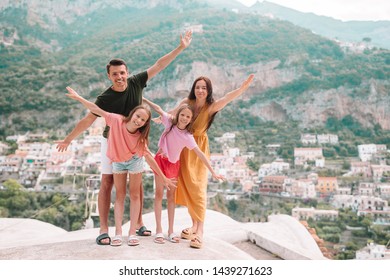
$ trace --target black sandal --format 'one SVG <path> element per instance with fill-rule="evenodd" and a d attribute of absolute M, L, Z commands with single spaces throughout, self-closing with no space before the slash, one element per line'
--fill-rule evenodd
<path fill-rule="evenodd" d="M 96 243 L 99 245 L 110 245 L 111 243 L 111 239 L 108 234 L 109 233 L 103 233 L 99 235 L 96 239 Z M 107 239 L 110 241 L 107 243 L 105 243 L 101 241 L 105 239 Z"/>
<path fill-rule="evenodd" d="M 137 231 L 136 229 L 136 234 L 140 236 L 151 236 L 151 230 L 148 230 L 145 226 L 141 226 Z M 148 233 L 150 234 L 147 234 Z"/>

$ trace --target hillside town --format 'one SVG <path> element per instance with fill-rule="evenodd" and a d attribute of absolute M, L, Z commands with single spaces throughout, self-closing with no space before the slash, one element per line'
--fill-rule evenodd
<path fill-rule="evenodd" d="M 255 151 L 242 154 L 239 148 L 235 146 L 235 133 L 229 132 L 213 140 L 222 146 L 222 153 L 212 153 L 210 160 L 215 172 L 224 175 L 232 189 L 224 189 L 225 199 L 238 199 L 243 195 L 250 193 L 256 193 L 284 198 L 315 199 L 327 202 L 333 208 L 329 210 L 297 207 L 293 208 L 291 215 L 300 221 L 304 221 L 310 218 L 318 221 L 322 219 L 335 220 L 338 216 L 338 209 L 349 208 L 356 212 L 358 216 L 369 216 L 376 225 L 390 225 L 390 208 L 388 204 L 390 196 L 390 166 L 387 161 L 389 155 L 389 151 L 386 146 L 372 143 L 357 146 L 359 157 L 348 162 L 349 170 L 340 176 L 328 177 L 318 175 L 321 170 L 339 168 L 333 164 L 328 164 L 323 154 L 322 145 L 338 145 L 338 136 L 331 134 L 302 134 L 300 140 L 303 147 L 294 147 L 294 158 L 290 163 L 278 157 L 276 153 L 281 144 L 270 144 L 265 146 L 266 151 L 274 160 L 260 165 L 257 171 L 251 170 L 247 164 L 247 160 L 253 160 L 257 156 Z M 9 147 L 4 143 L 0 143 L 0 184 L 2 190 L 4 181 L 11 178 L 16 180 L 29 191 L 55 191 L 55 186 L 45 183 L 77 174 L 99 174 L 100 162 L 100 139 L 103 126 L 93 125 L 83 136 L 74 141 L 66 152 L 58 152 L 55 143 L 50 143 L 48 133 L 36 134 L 30 133 L 6 137 L 8 142 L 13 141 L 17 144 L 17 148 L 13 154 L 7 153 Z M 378 250 L 375 244 L 368 244 L 368 252 L 374 252 Z M 214 185 L 210 175 L 210 188 L 214 191 L 222 192 L 222 190 L 212 189 Z M 361 252 L 358 257 L 367 259 L 367 253 Z M 146 165 L 147 172 L 152 172 Z M 350 181 L 346 178 L 356 178 Z"/>

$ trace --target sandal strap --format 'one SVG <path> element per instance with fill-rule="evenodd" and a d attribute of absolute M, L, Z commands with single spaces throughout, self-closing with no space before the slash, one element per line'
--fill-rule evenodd
<path fill-rule="evenodd" d="M 155 236 L 155 238 L 164 238 L 164 234 L 162 233 L 157 233 Z"/>
<path fill-rule="evenodd" d="M 112 239 L 112 241 L 119 240 L 123 241 L 122 240 L 122 236 L 120 235 L 115 235 Z"/>
<path fill-rule="evenodd" d="M 135 235 L 131 235 L 128 237 L 128 241 L 137 240 L 139 241 L 139 238 Z"/>
<path fill-rule="evenodd" d="M 182 230 L 182 234 L 183 233 L 187 235 L 191 235 L 192 233 L 192 228 L 186 228 Z"/>
<path fill-rule="evenodd" d="M 197 243 L 202 243 L 202 239 L 197 235 L 195 235 L 193 239 L 190 241 L 199 242 Z"/>

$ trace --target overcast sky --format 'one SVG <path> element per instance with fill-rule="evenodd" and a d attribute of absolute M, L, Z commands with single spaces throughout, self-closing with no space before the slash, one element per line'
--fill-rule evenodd
<path fill-rule="evenodd" d="M 345 21 L 354 20 L 369 20 L 373 21 L 380 20 L 390 20 L 390 0 L 266 0 L 275 3 L 285 7 L 291 8 L 303 12 L 311 12 L 318 15 L 327 16 Z M 237 0 L 248 6 L 252 5 L 258 0 Z M 262 0 L 258 1 L 262 3 Z"/>

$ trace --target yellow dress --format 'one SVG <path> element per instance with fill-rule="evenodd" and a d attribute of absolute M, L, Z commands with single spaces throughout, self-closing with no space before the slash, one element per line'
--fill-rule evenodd
<path fill-rule="evenodd" d="M 176 204 L 186 206 L 192 219 L 203 222 L 205 218 L 205 214 L 207 205 L 207 194 L 208 170 L 204 163 L 200 159 L 195 152 L 184 148 L 180 157 L 180 169 L 176 194 Z M 210 154 L 208 136 L 206 132 L 206 128 L 208 124 L 209 117 L 207 103 L 202 109 L 196 118 L 193 124 L 194 131 L 193 136 L 201 151 L 209 158 Z"/>

